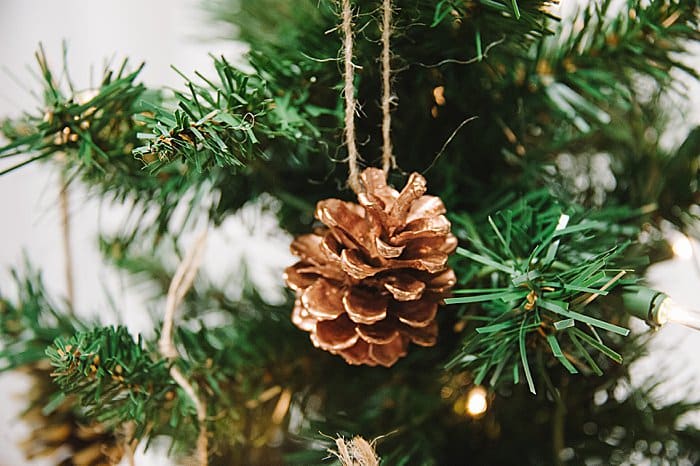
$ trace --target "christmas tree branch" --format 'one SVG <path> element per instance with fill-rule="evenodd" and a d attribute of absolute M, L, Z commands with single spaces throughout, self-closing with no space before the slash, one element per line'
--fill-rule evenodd
<path fill-rule="evenodd" d="M 626 336 L 630 330 L 598 316 L 591 303 L 597 296 L 606 295 L 622 282 L 625 270 L 632 270 L 640 263 L 622 256 L 637 230 L 619 223 L 640 213 L 629 210 L 587 212 L 579 208 L 558 202 L 545 192 L 536 192 L 486 218 L 487 230 L 475 228 L 480 223 L 462 215 L 453 216 L 460 228 L 456 232 L 471 244 L 470 249 L 459 248 L 457 254 L 470 261 L 455 267 L 464 281 L 476 284 L 469 288 L 455 291 L 453 297 L 446 299 L 447 304 L 479 305 L 484 310 L 474 317 L 479 325 L 465 337 L 462 348 L 449 363 L 447 367 L 469 367 L 475 370 L 475 383 L 480 384 L 491 374 L 490 384 L 495 385 L 504 374 L 506 380 L 518 380 L 519 360 L 531 392 L 535 392 L 534 378 L 530 366 L 533 350 L 554 356 L 572 375 L 581 371 L 600 374 L 601 370 L 584 347 L 588 346 L 601 352 L 617 362 L 622 362 L 621 356 L 605 344 L 598 335 L 598 330 Z M 490 275 L 492 286 L 481 289 L 477 285 Z"/>
<path fill-rule="evenodd" d="M 18 121 L 6 121 L 3 125 L 3 133 L 11 142 L 0 149 L 0 157 L 4 158 L 27 154 L 32 157 L 5 169 L 3 173 L 14 170 L 32 161 L 48 158 L 62 152 L 80 168 L 93 171 L 95 176 L 108 177 L 124 167 L 124 163 L 114 166 L 112 162 L 127 155 L 136 140 L 135 124 L 131 117 L 142 110 L 137 102 L 144 97 L 145 87 L 135 82 L 144 65 L 129 73 L 126 59 L 116 70 L 106 68 L 100 84 L 96 88 L 78 92 L 70 80 L 63 86 L 56 80 L 43 51 L 40 47 L 37 57 L 43 87 L 42 114 L 28 115 Z"/>
<path fill-rule="evenodd" d="M 141 143 L 137 136 L 141 125 L 136 120 L 136 116 L 148 110 L 144 102 L 159 102 L 163 98 L 159 93 L 148 90 L 137 80 L 143 65 L 129 73 L 126 59 L 117 69 L 105 68 L 100 84 L 94 88 L 79 92 L 69 78 L 57 78 L 42 49 L 37 54 L 42 88 L 38 112 L 27 114 L 21 119 L 3 121 L 2 132 L 10 142 L 0 149 L 0 157 L 12 159 L 26 158 L 8 167 L 7 172 L 37 160 L 57 160 L 64 171 L 67 185 L 80 178 L 101 195 L 132 204 L 135 210 L 147 206 L 154 207 L 159 213 L 156 218 L 157 227 L 162 231 L 181 197 L 191 188 L 204 182 L 199 176 L 181 172 L 177 166 L 165 167 L 157 176 L 144 169 L 144 163 L 133 156 L 130 152 Z"/>
<path fill-rule="evenodd" d="M 86 414 L 115 427 L 129 421 L 136 422 L 135 438 L 142 438 L 160 417 L 160 411 L 175 383 L 170 379 L 165 361 L 152 358 L 140 338 L 135 342 L 125 327 L 99 327 L 87 332 L 81 332 L 67 339 L 59 339 L 45 351 L 55 369 L 52 376 L 64 394 L 76 394 L 79 398 L 80 405 Z"/>
<path fill-rule="evenodd" d="M 253 158 L 262 156 L 261 140 L 278 137 L 292 137 L 291 130 L 282 129 L 282 123 L 275 109 L 275 103 L 259 74 L 248 74 L 238 71 L 222 57 L 213 61 L 220 82 L 216 83 L 201 74 L 197 74 L 203 84 L 196 82 L 185 77 L 188 92 L 175 92 L 176 109 L 172 110 L 168 107 L 154 106 L 150 109 L 154 113 L 141 115 L 139 119 L 145 126 L 146 131 L 140 132 L 140 137 L 149 143 L 134 150 L 134 154 L 149 164 L 151 169 L 156 170 L 163 165 L 181 160 L 194 170 L 201 171 L 217 166 L 240 169 L 246 166 Z"/>
<path fill-rule="evenodd" d="M 17 300 L 13 300 L 4 293 L 0 293 L 0 340 L 2 347 L 0 354 L 0 371 L 4 371 L 24 367 L 45 359 L 44 351 L 56 338 L 68 336 L 85 329 L 87 324 L 71 315 L 70 308 L 57 306 L 47 295 L 40 274 L 26 264 L 27 271 L 24 277 L 16 271 L 11 272 L 18 292 Z"/>
<path fill-rule="evenodd" d="M 192 424 L 193 404 L 188 395 L 170 374 L 168 361 L 160 356 L 156 342 L 134 341 L 126 329 L 90 325 L 92 329 L 49 300 L 40 281 L 32 275 L 26 279 L 15 276 L 20 294 L 16 301 L 3 295 L 0 301 L 1 370 L 20 369 L 35 373 L 37 367 L 53 365 L 56 385 L 50 383 L 46 367 L 35 382 L 41 384 L 43 396 L 35 401 L 50 422 L 57 422 L 68 410 L 77 419 L 98 422 L 106 434 L 118 432 L 125 423 L 134 422 L 133 440 L 147 440 L 163 435 L 171 438 L 179 450 L 195 441 L 203 438 Z M 248 442 L 257 441 L 260 434 L 246 430 L 251 422 L 270 426 L 266 435 L 274 435 L 283 420 L 285 410 L 273 417 L 283 386 L 297 387 L 309 380 L 298 377 L 303 367 L 299 356 L 307 346 L 305 339 L 291 332 L 292 326 L 286 318 L 288 303 L 273 307 L 249 289 L 240 300 L 232 301 L 219 289 L 205 287 L 187 295 L 181 306 L 193 323 L 204 309 L 233 320 L 235 324 L 194 330 L 182 327 L 173 330 L 175 341 L 181 342 L 181 354 L 176 362 L 178 371 L 197 385 L 199 396 L 214 394 L 211 410 L 218 412 L 223 425 L 212 423 L 213 429 L 208 429 L 213 450 L 233 455 L 235 464 L 246 463 L 245 456 L 236 456 Z M 172 275 L 161 266 L 153 277 L 167 291 L 168 285 L 161 275 Z M 251 382 L 244 385 L 237 383 L 242 373 L 251 377 Z M 136 267 L 141 283 L 145 274 L 142 267 Z M 236 442 L 230 444 L 232 434 Z"/>
<path fill-rule="evenodd" d="M 208 211 L 213 222 L 217 222 L 252 198 L 266 191 L 286 198 L 296 214 L 307 201 L 299 198 L 297 185 L 307 180 L 312 172 L 322 177 L 329 162 L 312 147 L 320 134 L 316 125 L 309 121 L 327 113 L 311 105 L 298 109 L 299 100 L 309 99 L 281 82 L 266 82 L 280 73 L 298 75 L 302 71 L 291 62 L 271 62 L 264 57 L 250 57 L 255 73 L 247 74 L 239 71 L 224 59 L 213 59 L 220 83 L 199 74 L 200 82 L 186 81 L 187 92 L 178 92 L 171 98 L 160 92 L 150 91 L 137 81 L 141 68 L 128 74 L 126 61 L 116 70 L 105 69 L 102 84 L 89 92 L 76 92 L 72 83 L 59 85 L 41 50 L 38 56 L 43 88 L 40 113 L 2 122 L 1 130 L 11 142 L 0 149 L 0 157 L 19 158 L 23 153 L 27 157 L 7 169 L 11 171 L 32 162 L 60 156 L 71 183 L 77 176 L 101 194 L 132 205 L 132 211 L 144 213 L 151 208 L 156 210 L 156 216 L 145 215 L 137 222 L 139 234 L 155 229 L 159 236 L 167 231 L 172 212 L 179 206 L 195 211 L 203 184 L 222 194 Z M 298 163 L 308 157 L 312 157 L 321 164 Z M 300 176 L 288 176 L 290 171 L 300 173 Z"/>
<path fill-rule="evenodd" d="M 471 3 L 466 3 L 456 0 L 440 0 L 435 4 L 432 25 L 434 27 L 442 23 L 464 24 L 473 38 L 477 61 L 485 59 L 486 53 L 483 44 L 493 42 L 496 37 L 501 36 L 503 40 L 524 49 L 553 32 L 548 26 L 549 20 L 559 20 L 550 11 L 557 2 L 548 0 L 523 1 L 519 2 L 515 0 L 482 0 Z"/>
<path fill-rule="evenodd" d="M 70 152 L 69 159 L 76 156 L 79 167 L 96 170 L 105 176 L 121 168 L 124 178 L 137 177 L 143 166 L 149 164 L 152 171 L 157 173 L 165 165 L 181 158 L 199 171 L 216 166 L 244 167 L 251 159 L 252 150 L 258 146 L 261 138 L 272 139 L 279 137 L 294 138 L 302 121 L 290 119 L 282 113 L 260 76 L 265 70 L 250 75 L 237 70 L 223 58 L 213 60 L 220 84 L 198 73 L 203 85 L 186 78 L 187 92 L 175 92 L 173 102 L 163 102 L 161 97 L 148 94 L 144 86 L 135 82 L 143 66 L 128 74 L 126 60 L 117 71 L 106 70 L 101 85 L 92 90 L 76 94 L 73 84 L 69 82 L 67 92 L 56 82 L 42 50 L 37 55 L 44 87 L 42 106 L 46 109 L 43 115 L 28 115 L 24 120 L 4 122 L 3 132 L 12 142 L 0 149 L 2 158 L 34 153 L 31 161 L 48 157 L 58 152 Z M 131 150 L 143 160 L 109 166 L 118 156 L 123 156 Z M 4 171 L 9 172 L 29 162 L 23 161 Z M 144 139 L 150 142 L 145 146 L 137 148 Z"/>
<path fill-rule="evenodd" d="M 572 18 L 563 22 L 557 34 L 546 38 L 538 45 L 535 58 L 527 54 L 513 70 L 512 78 L 515 85 L 521 87 L 535 111 L 545 102 L 558 117 L 566 119 L 578 133 L 586 133 L 609 124 L 621 111 L 636 105 L 639 76 L 651 78 L 659 86 L 670 81 L 672 69 L 682 70 L 694 77 L 698 76 L 697 71 L 685 64 L 682 58 L 688 52 L 689 43 L 699 41 L 697 7 L 693 2 L 668 3 L 664 2 L 651 2 L 645 5 L 636 0 L 629 0 L 626 7 L 615 13 L 612 0 L 605 0 L 599 5 L 588 7 Z M 512 60 L 512 55 L 507 54 L 495 60 Z M 561 136 L 555 139 L 555 144 L 561 144 Z"/>

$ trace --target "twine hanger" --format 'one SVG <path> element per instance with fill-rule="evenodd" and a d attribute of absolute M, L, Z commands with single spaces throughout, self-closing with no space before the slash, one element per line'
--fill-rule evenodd
<path fill-rule="evenodd" d="M 342 0 L 342 21 L 344 61 L 345 129 L 345 137 L 348 149 L 348 159 L 349 171 L 348 184 L 354 192 L 359 194 L 363 189 L 360 179 L 359 153 L 356 145 L 355 115 L 356 105 L 354 81 L 353 46 L 353 35 L 352 12 L 350 0 Z M 391 0 L 383 0 L 382 7 L 382 34 L 381 38 L 382 46 L 381 62 L 382 80 L 382 98 L 381 102 L 382 114 L 382 135 L 383 139 L 382 154 L 382 169 L 387 176 L 390 169 L 396 167 L 391 140 L 391 120 L 390 107 L 392 98 L 391 93 L 390 41 L 392 30 L 392 7 Z"/>

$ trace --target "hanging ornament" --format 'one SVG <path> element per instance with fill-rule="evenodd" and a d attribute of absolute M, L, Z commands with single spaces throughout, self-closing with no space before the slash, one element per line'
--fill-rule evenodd
<path fill-rule="evenodd" d="M 435 345 L 437 334 L 436 313 L 443 296 L 456 282 L 454 272 L 446 265 L 448 257 L 456 249 L 457 239 L 450 231 L 450 223 L 444 215 L 445 207 L 439 197 L 426 195 L 426 180 L 417 173 L 412 174 L 403 190 L 399 192 L 387 185 L 383 170 L 368 167 L 360 176 L 366 191 L 358 196 L 359 204 L 333 199 L 318 202 L 315 217 L 326 226 L 313 233 L 296 237 L 291 246 L 292 252 L 301 260 L 286 270 L 285 279 L 297 296 L 292 318 L 298 327 L 311 333 L 311 340 L 318 347 L 343 356 L 348 363 L 390 366 L 406 354 L 409 341 L 424 346 Z"/>
<path fill-rule="evenodd" d="M 93 466 L 119 464 L 123 457 L 132 454 L 135 443 L 128 440 L 126 435 L 98 422 L 87 422 L 77 414 L 73 408 L 73 401 L 70 397 L 64 398 L 50 410 L 45 409 L 46 400 L 55 399 L 56 387 L 50 374 L 54 369 L 47 362 L 34 364 L 24 368 L 24 373 L 30 377 L 31 385 L 28 391 L 29 406 L 20 416 L 29 428 L 29 436 L 21 442 L 20 446 L 28 460 L 40 458 L 49 459 L 55 464 L 59 464 L 58 456 L 63 459 L 60 464 L 68 464 L 76 466 Z"/>
<path fill-rule="evenodd" d="M 457 248 L 457 240 L 446 217 L 444 204 L 439 197 L 427 195 L 426 179 L 418 173 L 411 174 L 405 187 L 399 192 L 387 184 L 387 174 L 395 164 L 390 137 L 390 62 L 391 1 L 384 0 L 382 28 L 382 100 L 383 168 L 360 169 L 354 126 L 355 106 L 352 55 L 352 14 L 349 0 L 342 1 L 345 71 L 345 133 L 348 150 L 349 175 L 348 184 L 357 193 L 358 204 L 337 199 L 322 200 L 317 204 L 315 216 L 324 226 L 312 233 L 296 237 L 290 249 L 301 260 L 285 270 L 285 281 L 296 293 L 296 301 L 291 320 L 301 329 L 309 332 L 314 346 L 341 356 L 350 364 L 390 367 L 406 353 L 410 342 L 423 346 L 435 345 L 438 330 L 435 318 L 440 301 L 456 282 L 455 274 L 447 265 L 447 259 Z"/>

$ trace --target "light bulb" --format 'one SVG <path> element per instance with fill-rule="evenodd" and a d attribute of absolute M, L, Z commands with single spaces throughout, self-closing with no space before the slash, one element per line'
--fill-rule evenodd
<path fill-rule="evenodd" d="M 622 295 L 623 301 L 626 308 L 631 315 L 643 319 L 652 327 L 660 327 L 670 322 L 680 324 L 692 329 L 700 331 L 700 311 L 690 309 L 677 303 L 664 293 L 644 286 L 636 285 L 625 286 Z"/>
<path fill-rule="evenodd" d="M 663 325 L 668 322 L 680 324 L 695 330 L 700 330 L 700 311 L 689 309 L 677 303 L 670 298 L 667 297 L 662 301 L 656 314 L 656 321 L 657 325 Z"/>
<path fill-rule="evenodd" d="M 446 100 L 444 96 L 444 90 L 445 90 L 444 86 L 438 86 L 433 89 L 433 95 L 435 102 L 438 106 L 443 106 L 446 102 Z"/>
<path fill-rule="evenodd" d="M 483 415 L 487 411 L 488 407 L 487 392 L 482 386 L 476 386 L 471 389 L 468 395 L 466 403 L 466 409 L 468 414 L 473 417 L 477 417 Z"/>
<path fill-rule="evenodd" d="M 693 248 L 691 243 L 687 236 L 682 234 L 678 234 L 673 236 L 672 243 L 672 249 L 675 255 L 680 258 L 686 260 L 692 258 L 693 254 Z"/>

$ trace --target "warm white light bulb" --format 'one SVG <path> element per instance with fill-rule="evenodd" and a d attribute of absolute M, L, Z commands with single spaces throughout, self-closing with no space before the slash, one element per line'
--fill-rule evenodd
<path fill-rule="evenodd" d="M 693 248 L 691 243 L 687 236 L 679 234 L 674 236 L 672 240 L 672 250 L 676 256 L 682 259 L 688 259 L 692 258 L 693 254 Z"/>
<path fill-rule="evenodd" d="M 657 325 L 663 325 L 668 322 L 677 323 L 696 330 L 700 330 L 700 312 L 696 310 L 692 310 L 680 305 L 669 298 L 666 298 L 661 304 L 656 316 Z"/>
<path fill-rule="evenodd" d="M 488 407 L 487 394 L 486 390 L 483 387 L 477 386 L 472 388 L 468 395 L 467 400 L 466 406 L 468 414 L 473 417 L 479 416 L 483 414 L 487 411 Z"/>
<path fill-rule="evenodd" d="M 692 329 L 700 331 L 700 310 L 690 309 L 675 302 L 665 293 L 640 285 L 632 285 L 624 288 L 622 295 L 623 303 L 631 315 L 644 320 L 653 328 L 657 328 L 670 322 L 680 324 Z"/>

